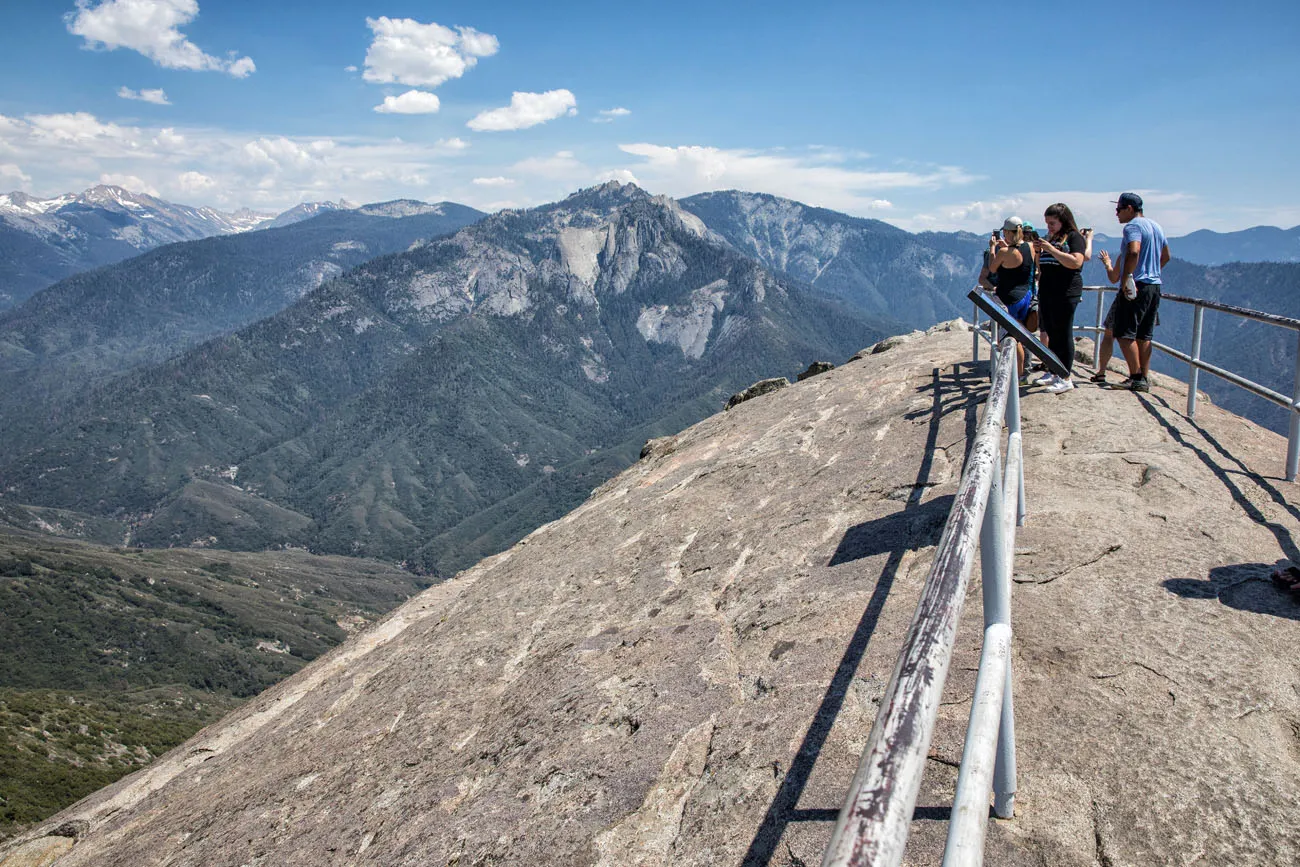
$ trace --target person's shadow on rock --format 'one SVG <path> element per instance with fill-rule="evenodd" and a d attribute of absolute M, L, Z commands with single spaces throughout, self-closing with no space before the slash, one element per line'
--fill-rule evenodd
<path fill-rule="evenodd" d="M 1240 610 L 1300 621 L 1300 599 L 1287 591 L 1274 585 L 1270 576 L 1275 569 L 1288 565 L 1285 560 L 1275 564 L 1253 563 L 1233 564 L 1212 569 L 1207 580 L 1187 579 L 1170 579 L 1163 582 L 1165 588 L 1182 597 L 1196 599 L 1216 599 L 1227 606 Z"/>

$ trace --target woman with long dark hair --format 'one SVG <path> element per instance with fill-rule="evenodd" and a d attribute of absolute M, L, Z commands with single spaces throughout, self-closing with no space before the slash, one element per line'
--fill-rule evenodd
<path fill-rule="evenodd" d="M 1038 254 L 1040 327 L 1047 335 L 1049 348 L 1061 361 L 1068 371 L 1064 378 L 1049 374 L 1039 381 L 1049 392 L 1061 393 L 1075 388 L 1068 372 L 1072 371 L 1074 359 L 1074 316 L 1083 291 L 1082 268 L 1091 255 L 1090 239 L 1080 232 L 1070 208 L 1063 203 L 1049 205 L 1044 214 L 1049 235 L 1036 241 L 1035 247 Z"/>

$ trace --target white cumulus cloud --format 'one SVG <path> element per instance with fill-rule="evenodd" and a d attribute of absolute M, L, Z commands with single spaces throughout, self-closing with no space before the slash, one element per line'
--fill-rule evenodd
<path fill-rule="evenodd" d="M 394 19 L 380 17 L 365 19 L 374 36 L 364 62 L 363 80 L 376 83 L 396 83 L 419 87 L 435 87 L 450 79 L 458 78 L 477 63 L 478 58 L 494 55 L 500 46 L 496 37 L 467 27 L 451 28 L 434 23 L 423 23 L 410 19 Z"/>
<path fill-rule="evenodd" d="M 976 178 L 957 167 L 935 166 L 917 170 L 884 171 L 853 166 L 861 161 L 861 156 L 818 149 L 805 154 L 695 146 L 666 146 L 647 143 L 621 144 L 620 150 L 644 161 L 633 167 L 637 175 L 656 188 L 676 197 L 709 190 L 736 189 L 767 193 L 856 215 L 893 207 L 880 193 L 889 190 L 936 190 L 970 182 Z"/>
<path fill-rule="evenodd" d="M 199 193 L 210 189 L 216 186 L 216 180 L 198 171 L 186 171 L 177 177 L 177 186 L 188 192 Z"/>
<path fill-rule="evenodd" d="M 515 182 L 513 179 L 502 176 L 497 176 L 493 177 L 476 177 L 471 182 L 476 185 L 490 187 L 499 187 L 512 186 Z"/>
<path fill-rule="evenodd" d="M 1091 227 L 1101 234 L 1118 235 L 1121 228 L 1115 217 L 1113 201 L 1121 190 L 1111 191 L 1070 190 L 1019 192 L 972 201 L 935 206 L 897 221 L 900 226 L 913 231 L 950 231 L 961 230 L 984 233 L 1000 225 L 1006 217 L 1014 215 L 1042 227 L 1044 210 L 1051 204 L 1061 202 L 1069 206 L 1080 227 Z M 1137 189 L 1146 201 L 1148 213 L 1153 216 L 1152 203 L 1159 201 L 1160 216 L 1156 219 L 1168 232 L 1189 231 L 1207 226 L 1206 213 L 1202 202 L 1195 196 L 1180 192 Z"/>
<path fill-rule="evenodd" d="M 94 115 L 84 112 L 45 115 L 28 115 L 26 119 L 30 125 L 30 129 L 36 138 L 65 142 L 74 141 L 81 142 L 93 140 L 112 139 L 131 142 L 135 136 L 135 131 L 112 123 L 101 123 Z"/>
<path fill-rule="evenodd" d="M 22 187 L 51 195 L 94 185 L 105 177 L 129 188 L 152 192 L 172 201 L 229 208 L 246 207 L 278 211 L 303 201 L 344 198 L 365 202 L 414 197 L 429 201 L 452 200 L 478 205 L 500 192 L 471 184 L 472 177 L 504 171 L 460 165 L 470 146 L 462 139 L 407 141 L 392 137 L 351 136 L 334 138 L 256 135 L 207 127 L 138 127 L 115 124 L 86 113 L 0 117 L 0 164 L 21 167 L 0 175 L 16 178 L 0 187 L 19 187 L 20 174 L 32 179 Z"/>
<path fill-rule="evenodd" d="M 120 98 L 131 100 L 143 101 L 159 105 L 171 105 L 163 89 L 143 89 L 139 91 L 123 86 L 118 89 L 117 94 Z"/>
<path fill-rule="evenodd" d="M 566 115 L 576 114 L 576 98 L 568 89 L 558 89 L 541 93 L 513 92 L 510 106 L 484 111 L 470 120 L 466 126 L 477 131 L 500 131 L 524 129 Z"/>
<path fill-rule="evenodd" d="M 439 111 L 440 101 L 437 95 L 424 91 L 413 89 L 396 96 L 386 96 L 382 104 L 374 106 L 374 111 L 381 113 L 404 114 L 427 114 Z"/>
<path fill-rule="evenodd" d="M 86 48 L 112 50 L 124 48 L 136 51 L 165 68 L 221 71 L 238 78 L 243 78 L 255 71 L 255 65 L 249 57 L 225 60 L 208 54 L 186 38 L 179 28 L 195 20 L 199 11 L 198 0 L 104 0 L 96 5 L 92 0 L 77 0 L 77 11 L 68 13 L 64 17 L 66 27 L 72 34 L 83 37 Z"/>
<path fill-rule="evenodd" d="M 10 163 L 0 164 L 0 182 L 7 184 L 17 183 L 21 186 L 25 187 L 30 184 L 31 180 L 30 176 L 23 172 L 18 165 Z"/>
<path fill-rule="evenodd" d="M 225 71 L 234 78 L 245 78 L 257 70 L 254 61 L 249 57 L 246 56 L 232 61 L 226 66 Z"/>
<path fill-rule="evenodd" d="M 130 191 L 144 193 L 155 197 L 159 195 L 158 190 L 140 177 L 133 175 L 109 173 L 103 173 L 99 179 L 99 184 L 118 186 Z"/>
<path fill-rule="evenodd" d="M 623 183 L 629 183 L 640 186 L 642 184 L 635 175 L 631 171 L 624 169 L 618 169 L 601 173 L 597 177 L 597 181 L 604 182 L 614 180 Z"/>

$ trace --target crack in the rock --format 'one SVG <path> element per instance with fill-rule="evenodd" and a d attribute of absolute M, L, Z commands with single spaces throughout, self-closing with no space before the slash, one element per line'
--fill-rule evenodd
<path fill-rule="evenodd" d="M 1148 671 L 1176 685 L 1181 685 L 1173 678 L 1142 662 L 1134 660 L 1131 664 L 1135 665 Z"/>
<path fill-rule="evenodd" d="M 1092 804 L 1093 810 L 1093 828 L 1096 858 L 1100 867 L 1116 867 L 1115 862 L 1108 852 L 1102 834 L 1100 808 L 1095 799 Z"/>
<path fill-rule="evenodd" d="M 786 845 L 787 853 L 789 859 L 788 863 L 788 867 L 808 867 L 807 862 L 797 856 L 794 852 L 788 840 L 785 844 Z"/>
<path fill-rule="evenodd" d="M 1060 572 L 1040 580 L 1027 578 L 1023 579 L 1013 577 L 1013 581 L 1018 584 L 1044 585 L 1052 582 L 1064 576 L 1083 568 L 1093 565 L 1108 556 L 1122 549 L 1123 543 L 1118 543 L 1108 547 L 1105 551 L 1088 561 L 1074 565 Z"/>
<path fill-rule="evenodd" d="M 940 764 L 954 768 L 960 768 L 960 761 L 954 760 L 940 755 L 936 752 L 932 752 L 927 755 L 927 760 L 933 761 Z"/>

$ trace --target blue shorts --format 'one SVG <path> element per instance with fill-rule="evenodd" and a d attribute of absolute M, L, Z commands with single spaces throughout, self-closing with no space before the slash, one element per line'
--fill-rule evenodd
<path fill-rule="evenodd" d="M 1024 324 L 1033 306 L 1035 299 L 1032 292 L 1027 292 L 1021 300 L 1016 302 L 1008 307 L 1008 312 L 1019 322 Z"/>

